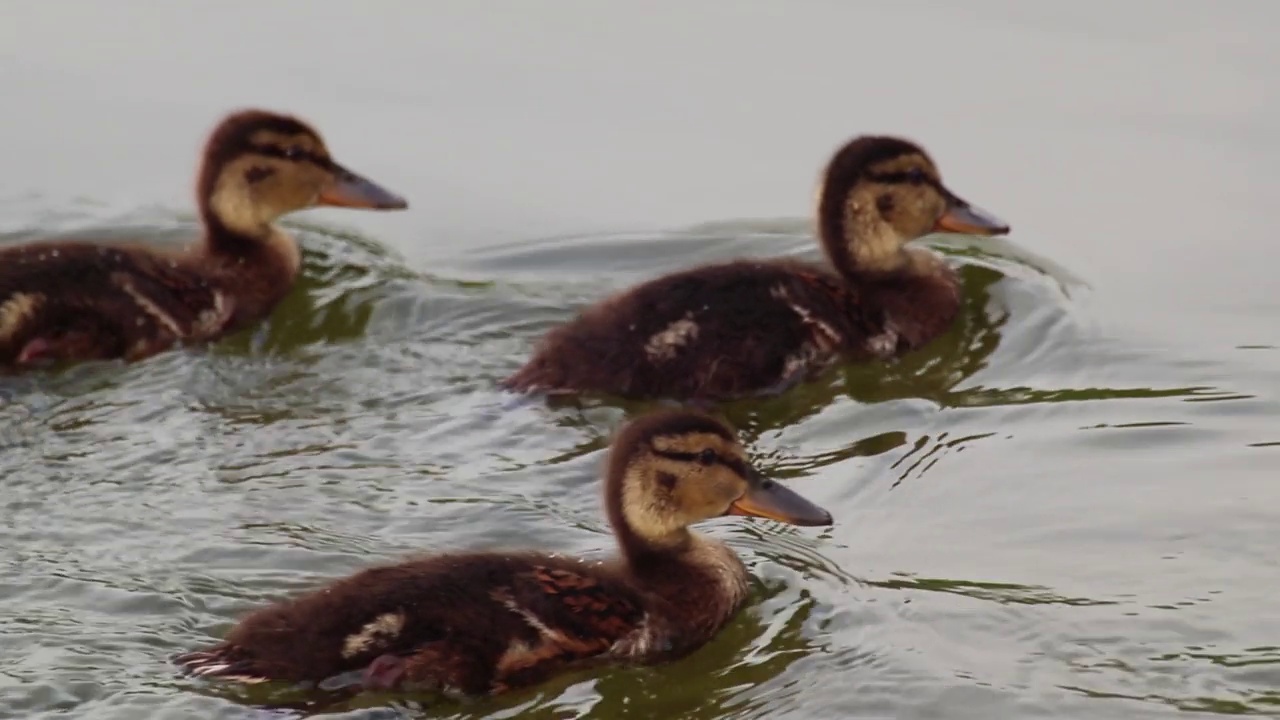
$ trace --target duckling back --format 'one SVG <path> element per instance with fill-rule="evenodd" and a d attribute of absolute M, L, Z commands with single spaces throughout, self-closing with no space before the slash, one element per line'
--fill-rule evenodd
<path fill-rule="evenodd" d="M 144 357 L 183 340 L 205 339 L 221 333 L 233 316 L 233 303 L 205 277 L 175 259 L 123 249 L 75 243 L 51 243 L 11 248 L 0 253 L 0 365 L 14 367 L 52 360 Z"/>
<path fill-rule="evenodd" d="M 633 589 L 598 565 L 553 556 L 477 553 L 437 556 L 386 566 L 371 568 L 321 589 L 262 609 L 242 619 L 221 644 L 174 658 L 176 663 L 195 676 L 252 682 L 268 680 L 318 681 L 356 671 L 360 686 L 385 689 L 406 687 L 481 695 L 537 682 L 567 666 L 595 659 L 604 660 L 613 645 L 641 628 L 645 606 Z"/>
<path fill-rule="evenodd" d="M 867 354 L 866 340 L 883 330 L 884 317 L 837 277 L 818 268 L 785 261 L 741 261 L 692 269 L 644 283 L 587 309 L 570 322 L 549 331 L 528 362 L 502 384 L 514 391 L 561 392 L 602 392 L 631 397 L 667 397 L 697 399 L 717 399 L 780 390 L 826 367 L 841 353 Z"/>

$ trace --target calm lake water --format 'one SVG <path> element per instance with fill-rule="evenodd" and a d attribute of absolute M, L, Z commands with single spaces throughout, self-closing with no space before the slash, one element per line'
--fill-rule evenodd
<path fill-rule="evenodd" d="M 1141 718 L 1280 713 L 1280 482 L 1280 337 L 1275 216 L 1280 158 L 1280 6 L 1271 1 L 1074 3 L 600 2 L 50 2 L 8 2 L 0 28 L 0 242 L 65 233 L 125 232 L 177 241 L 195 234 L 189 190 L 197 148 L 221 113 L 248 104 L 295 112 L 317 123 L 341 161 L 411 198 L 407 214 L 307 213 L 290 224 L 306 246 L 305 280 L 267 324 L 205 351 L 175 352 L 134 366 L 98 365 L 0 383 L 0 717 L 275 718 L 322 712 L 362 718 Z M 752 603 L 712 645 L 672 666 L 587 672 L 502 698 L 454 705 L 380 696 L 339 703 L 272 689 L 247 692 L 177 677 L 166 657 L 221 636 L 243 611 L 350 571 L 422 549 L 536 546 L 591 554 L 611 550 L 595 480 L 609 432 L 638 406 L 520 402 L 494 389 L 545 329 L 612 289 L 692 263 L 749 254 L 817 257 L 808 216 L 818 170 L 836 145 L 860 132 L 897 132 L 926 144 L 954 189 L 1013 224 L 1009 239 L 935 242 L 963 269 L 967 302 L 962 320 L 946 338 L 896 364 L 843 368 L 781 397 L 726 406 L 759 463 L 835 513 L 835 527 L 817 530 L 731 520 L 706 526 L 744 554 L 755 578 Z"/>

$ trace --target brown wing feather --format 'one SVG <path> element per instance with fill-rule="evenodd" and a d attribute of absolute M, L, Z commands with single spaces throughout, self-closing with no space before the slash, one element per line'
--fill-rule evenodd
<path fill-rule="evenodd" d="M 544 566 L 537 566 L 528 573 L 516 577 L 516 602 L 527 601 L 531 611 L 537 612 L 545 607 L 550 618 L 563 620 L 565 628 L 580 637 L 611 643 L 637 628 L 644 615 L 643 608 L 631 596 L 619 594 L 595 577 L 577 572 Z"/>
<path fill-rule="evenodd" d="M 565 668 L 581 664 L 606 654 L 617 641 L 640 629 L 646 614 L 637 599 L 592 575 L 568 569 L 537 565 L 526 572 L 517 574 L 509 587 L 496 589 L 492 594 L 495 599 L 526 622 L 536 633 L 532 639 L 513 638 L 498 660 L 494 669 L 491 690 L 497 691 L 538 682 Z"/>
<path fill-rule="evenodd" d="M 37 359 L 96 359 L 121 357 L 135 359 L 158 352 L 179 341 L 206 339 L 221 331 L 231 316 L 230 302 L 203 275 L 178 260 L 140 250 L 76 243 L 51 243 L 10 248 L 0 253 L 0 365 L 23 365 Z"/>
<path fill-rule="evenodd" d="M 501 383 L 505 388 L 522 392 L 606 392 L 631 397 L 664 397 L 722 399 L 772 391 L 831 362 L 839 353 L 860 348 L 864 338 L 879 331 L 884 315 L 866 302 L 861 292 L 822 270 L 787 261 L 761 262 L 740 261 L 691 269 L 642 283 L 588 308 L 566 324 L 553 328 L 540 340 L 529 362 Z"/>
<path fill-rule="evenodd" d="M 174 658 L 176 663 L 195 676 L 253 681 L 260 678 L 319 681 L 350 671 L 364 671 L 364 684 L 374 687 L 414 686 L 457 689 L 467 693 L 485 693 L 537 682 L 563 668 L 606 655 L 614 643 L 644 626 L 645 610 L 635 590 L 603 567 L 543 556 L 468 554 L 439 556 L 366 570 L 301 596 L 260 609 L 244 618 L 219 645 Z"/>

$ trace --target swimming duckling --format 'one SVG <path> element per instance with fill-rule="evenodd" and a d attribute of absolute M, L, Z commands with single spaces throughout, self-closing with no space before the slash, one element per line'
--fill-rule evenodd
<path fill-rule="evenodd" d="M 621 429 L 611 447 L 604 485 L 604 504 L 621 553 L 610 561 L 588 561 L 551 554 L 484 552 L 436 555 L 366 570 L 296 598 L 260 609 L 243 618 L 216 647 L 175 657 L 176 663 L 195 676 L 251 682 L 275 680 L 335 682 L 358 677 L 361 688 L 428 690 L 467 695 L 490 694 L 536 683 L 566 669 L 601 663 L 652 663 L 680 657 L 709 641 L 737 611 L 747 596 L 748 571 L 725 543 L 690 531 L 689 524 L 729 514 L 762 517 L 798 525 L 830 525 L 831 514 L 752 469 L 732 429 L 716 419 L 691 411 L 669 410 L 643 416 Z"/>
<path fill-rule="evenodd" d="M 841 148 L 826 167 L 817 209 L 818 236 L 834 271 L 790 260 L 741 260 L 698 267 L 642 283 L 590 307 L 573 320 L 546 333 L 530 360 L 501 384 L 509 390 L 556 393 L 601 392 L 633 398 L 726 399 L 784 389 L 841 360 L 888 359 L 918 348 L 945 331 L 959 312 L 961 290 L 957 273 L 933 252 L 907 243 L 935 231 L 989 235 L 1009 232 L 1005 224 L 963 201 L 941 183 L 937 168 L 921 147 L 893 137 L 858 137 Z"/>
<path fill-rule="evenodd" d="M 59 360 L 142 359 L 179 344 L 212 340 L 264 319 L 292 287 L 302 259 L 297 241 L 272 223 L 286 213 L 320 205 L 378 209 L 403 209 L 407 201 L 335 163 L 318 133 L 300 120 L 255 109 L 229 114 L 213 131 L 205 147 L 197 185 L 197 199 L 204 230 L 202 241 L 175 252 L 136 245 L 110 245 L 68 241 L 48 241 L 0 249 L 0 368 L 17 369 Z"/>

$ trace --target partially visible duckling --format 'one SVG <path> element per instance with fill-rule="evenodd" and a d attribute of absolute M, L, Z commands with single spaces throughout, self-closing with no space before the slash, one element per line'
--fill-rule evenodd
<path fill-rule="evenodd" d="M 68 241 L 50 241 L 0 248 L 0 368 L 19 369 L 52 361 L 121 358 L 137 361 L 178 344 L 213 340 L 265 318 L 293 286 L 302 256 L 295 240 L 272 222 L 284 214 L 319 205 L 377 209 L 404 209 L 407 201 L 335 163 L 318 133 L 299 119 L 252 109 L 228 115 L 212 133 L 205 148 L 197 185 L 197 200 L 205 231 L 202 241 L 176 252 L 137 245 L 110 245 Z"/>
<path fill-rule="evenodd" d="M 216 646 L 174 658 L 192 675 L 249 682 L 273 680 L 341 682 L 354 673 L 363 687 L 424 689 L 466 694 L 489 694 L 536 683 L 565 670 L 599 662 L 650 663 L 677 658 L 707 643 L 739 609 L 747 595 L 748 571 L 726 544 L 690 531 L 688 525 L 727 514 L 763 517 L 799 525 L 831 525 L 829 513 L 752 469 L 733 431 L 721 422 L 696 412 L 670 410 L 642 416 L 621 430 L 610 449 L 603 500 L 622 555 L 605 563 L 547 554 L 484 552 L 440 555 L 369 569 L 311 592 L 250 613 Z"/>
<path fill-rule="evenodd" d="M 835 271 L 789 260 L 742 260 L 698 267 L 641 283 L 586 309 L 577 318 L 546 333 L 530 360 L 501 384 L 511 390 L 555 393 L 602 392 L 633 398 L 725 399 L 784 389 L 843 359 L 891 358 L 921 347 L 948 328 L 961 306 L 959 276 L 936 253 L 907 243 L 935 231 L 989 235 L 1009 232 L 1006 225 L 965 202 L 943 185 L 936 167 L 924 150 L 909 141 L 890 137 L 858 137 L 841 148 L 826 167 L 817 209 L 818 237 Z"/>

